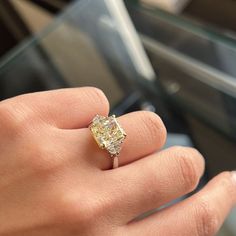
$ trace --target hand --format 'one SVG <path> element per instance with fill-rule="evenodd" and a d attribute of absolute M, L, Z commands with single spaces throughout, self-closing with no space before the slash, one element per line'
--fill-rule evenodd
<path fill-rule="evenodd" d="M 198 236 L 213 235 L 219 228 L 236 201 L 236 174 L 226 172 L 216 177 L 202 190 L 190 198 L 158 212 L 142 220 L 133 220 L 139 215 L 152 209 L 157 208 L 195 189 L 204 170 L 204 161 L 199 152 L 191 148 L 175 147 L 160 151 L 165 141 L 166 135 L 165 127 L 159 117 L 153 113 L 147 112 L 134 112 L 118 118 L 127 134 L 119 160 L 121 165 L 118 169 L 111 169 L 111 161 L 107 153 L 103 150 L 99 149 L 87 127 L 96 114 L 108 115 L 109 107 L 107 99 L 100 90 L 93 88 L 79 88 L 37 93 L 20 96 L 0 102 L 0 236 L 93 236 L 147 236 L 151 235 L 172 236 Z"/>

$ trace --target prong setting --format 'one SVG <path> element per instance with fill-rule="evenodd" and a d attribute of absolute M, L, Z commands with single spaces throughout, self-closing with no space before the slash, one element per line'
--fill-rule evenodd
<path fill-rule="evenodd" d="M 108 151 L 111 157 L 115 157 L 119 155 L 121 150 L 121 145 L 124 141 L 127 135 L 121 127 L 117 121 L 115 115 L 113 115 L 109 117 L 107 117 L 96 115 L 93 120 L 89 127 L 91 131 L 93 136 L 100 148 L 105 149 Z"/>

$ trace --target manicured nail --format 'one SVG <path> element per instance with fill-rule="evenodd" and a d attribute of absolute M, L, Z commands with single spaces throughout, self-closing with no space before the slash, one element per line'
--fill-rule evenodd
<path fill-rule="evenodd" d="M 232 178 L 236 186 L 236 171 L 232 171 Z"/>

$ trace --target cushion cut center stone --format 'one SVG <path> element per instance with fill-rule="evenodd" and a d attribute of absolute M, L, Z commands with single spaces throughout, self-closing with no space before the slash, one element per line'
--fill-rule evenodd
<path fill-rule="evenodd" d="M 107 149 L 112 156 L 115 156 L 119 154 L 121 149 L 121 144 L 124 140 L 126 136 L 126 134 L 117 121 L 115 117 L 115 116 L 106 117 L 97 115 L 93 120 L 92 124 L 90 126 L 91 131 L 94 137 L 100 148 Z"/>

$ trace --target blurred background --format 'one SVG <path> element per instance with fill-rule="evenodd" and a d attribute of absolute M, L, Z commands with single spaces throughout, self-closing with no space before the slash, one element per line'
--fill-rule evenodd
<path fill-rule="evenodd" d="M 24 93 L 67 87 L 94 86 L 101 88 L 110 100 L 112 113 L 119 115 L 136 110 L 152 110 L 161 116 L 169 132 L 166 147 L 176 145 L 184 145 L 196 147 L 206 158 L 206 171 L 198 188 L 202 188 L 207 181 L 221 171 L 236 169 L 236 13 L 236 0 L 128 0 L 124 1 L 120 0 L 7 0 L 0 2 L 0 94 L 1 100 Z M 218 235 L 223 236 L 236 236 L 236 212 L 232 212 Z"/>

